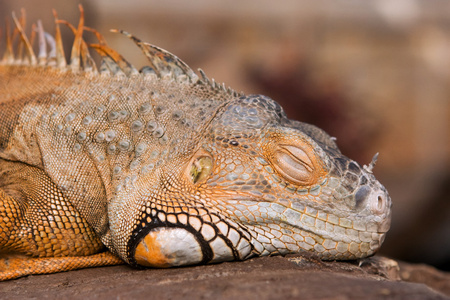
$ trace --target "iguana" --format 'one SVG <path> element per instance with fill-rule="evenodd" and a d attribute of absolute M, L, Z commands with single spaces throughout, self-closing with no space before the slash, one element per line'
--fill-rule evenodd
<path fill-rule="evenodd" d="M 315 126 L 288 119 L 281 106 L 267 96 L 238 93 L 207 78 L 200 69 L 200 77 L 177 57 L 162 49 L 142 41 L 124 31 L 119 31 L 137 44 L 149 61 L 149 65 L 139 71 L 106 43 L 100 34 L 84 25 L 83 11 L 81 6 L 80 21 L 76 28 L 55 16 L 56 32 L 53 37 L 44 31 L 39 21 L 34 31 L 39 42 L 39 56 L 33 53 L 34 33 L 28 38 L 23 29 L 24 18 L 13 17 L 16 28 L 12 36 L 6 31 L 6 48 L 0 70 L 0 281 L 32 274 L 45 274 L 87 267 L 125 263 L 137 267 L 168 267 L 249 259 L 250 257 L 311 251 L 326 260 L 356 259 L 373 255 L 381 245 L 390 226 L 391 200 L 386 190 L 371 173 L 377 157 L 368 165 L 362 166 L 341 154 L 333 138 Z M 66 64 L 59 27 L 61 23 L 68 25 L 75 34 L 70 63 Z M 94 32 L 100 42 L 88 45 L 83 38 L 83 31 Z M 88 48 L 95 49 L 103 58 L 98 68 L 90 56 Z M 14 48 L 14 36 L 21 39 Z"/>

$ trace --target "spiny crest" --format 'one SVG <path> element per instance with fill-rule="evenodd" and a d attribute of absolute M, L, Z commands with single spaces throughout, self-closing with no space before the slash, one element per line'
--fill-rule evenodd
<path fill-rule="evenodd" d="M 218 92 L 224 92 L 235 97 L 242 95 L 223 84 L 217 84 L 214 79 L 210 80 L 200 68 L 199 70 L 201 78 L 185 63 L 177 57 L 166 50 L 142 41 L 124 30 L 110 30 L 122 34 L 129 38 L 138 46 L 149 61 L 149 66 L 145 66 L 139 71 L 120 54 L 108 46 L 103 36 L 94 29 L 84 26 L 84 8 L 79 4 L 80 16 L 78 26 L 76 27 L 64 20 L 60 20 L 55 10 L 53 10 L 55 21 L 55 35 L 53 36 L 45 31 L 40 21 L 33 25 L 29 39 L 25 32 L 26 15 L 24 10 L 21 11 L 21 18 L 17 18 L 13 12 L 12 16 L 15 27 L 11 36 L 9 20 L 6 20 L 5 33 L 6 48 L 0 65 L 50 66 L 63 71 L 81 72 L 97 74 L 104 76 L 145 76 L 149 75 L 161 78 L 169 77 L 181 81 L 206 85 Z M 59 24 L 63 24 L 70 28 L 75 36 L 71 51 L 70 64 L 66 62 L 60 28 Z M 87 44 L 83 38 L 83 31 L 92 32 L 98 40 L 98 44 Z M 102 58 L 99 69 L 90 54 L 89 48 L 94 49 Z M 38 39 L 38 56 L 34 53 L 33 44 L 37 33 Z M 15 50 L 13 46 L 18 35 L 20 39 Z"/>

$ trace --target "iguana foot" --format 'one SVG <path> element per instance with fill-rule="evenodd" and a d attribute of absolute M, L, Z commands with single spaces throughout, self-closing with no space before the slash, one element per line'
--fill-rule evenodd
<path fill-rule="evenodd" d="M 10 280 L 29 275 L 38 274 L 48 274 L 85 268 L 102 266 L 117 265 L 125 263 L 121 259 L 109 252 L 104 252 L 87 256 L 56 257 L 42 258 L 32 258 L 22 255 L 7 255 L 4 257 L 0 258 L 0 281 Z"/>

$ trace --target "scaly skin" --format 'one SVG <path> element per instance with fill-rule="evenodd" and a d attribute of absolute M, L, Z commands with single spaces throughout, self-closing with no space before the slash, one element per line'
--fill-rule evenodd
<path fill-rule="evenodd" d="M 104 58 L 99 74 L 92 62 L 82 37 L 83 21 L 81 16 L 72 53 L 71 64 L 66 67 L 61 50 L 57 46 L 55 58 L 42 55 L 38 61 L 30 49 L 20 65 L 8 49 L 0 69 L 0 281 L 32 274 L 50 273 L 125 262 L 133 266 L 165 267 L 246 259 L 254 256 L 312 251 L 323 259 L 356 259 L 374 254 L 380 246 L 389 227 L 391 201 L 385 189 L 372 174 L 373 163 L 363 167 L 341 154 L 332 138 L 317 127 L 288 119 L 280 106 L 270 98 L 259 95 L 242 95 L 211 82 L 202 72 L 202 79 L 172 54 L 131 37 L 150 60 L 150 66 L 138 72 L 100 38 L 99 45 L 92 45 Z M 61 41 L 57 30 L 56 45 Z M 21 33 L 25 46 L 27 36 Z"/>

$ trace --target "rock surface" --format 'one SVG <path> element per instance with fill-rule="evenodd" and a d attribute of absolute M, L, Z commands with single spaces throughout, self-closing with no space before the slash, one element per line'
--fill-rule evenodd
<path fill-rule="evenodd" d="M 450 274 L 441 272 L 427 266 L 401 263 L 382 257 L 376 256 L 359 262 L 323 262 L 310 255 L 296 256 L 255 258 L 247 261 L 181 268 L 136 270 L 124 265 L 120 266 L 86 269 L 49 275 L 38 275 L 0 283 L 0 299 L 40 299 L 44 298 L 73 299 L 245 299 L 411 299 L 450 299 Z"/>

